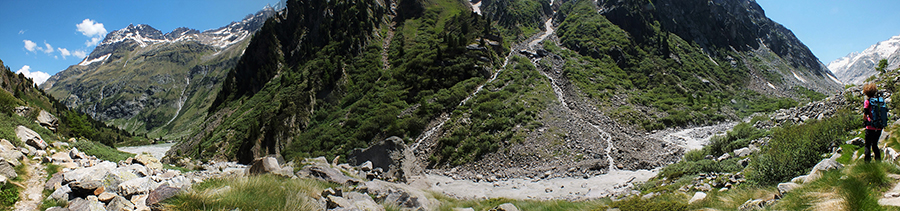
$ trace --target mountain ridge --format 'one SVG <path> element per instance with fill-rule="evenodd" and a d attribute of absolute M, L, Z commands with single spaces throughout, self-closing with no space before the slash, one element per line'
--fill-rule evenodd
<path fill-rule="evenodd" d="M 108 33 L 102 41 L 82 62 L 52 76 L 41 87 L 71 108 L 76 109 L 128 131 L 171 140 L 179 138 L 179 133 L 189 131 L 193 122 L 199 121 L 206 112 L 201 112 L 212 102 L 204 97 L 216 92 L 225 70 L 231 68 L 243 51 L 253 33 L 260 28 L 265 20 L 275 14 L 274 8 L 266 7 L 258 12 L 247 16 L 241 21 L 232 22 L 225 26 L 200 32 L 183 26 L 165 34 L 149 25 L 141 24 L 133 25 Z"/>
<path fill-rule="evenodd" d="M 867 48 L 861 52 L 853 52 L 844 57 L 839 58 L 829 62 L 828 66 L 844 84 L 860 84 L 865 82 L 869 78 L 879 73 L 875 69 L 875 67 L 881 59 L 887 59 L 889 64 L 887 68 L 894 69 L 900 66 L 900 35 L 896 35 L 887 40 L 881 41 Z"/>

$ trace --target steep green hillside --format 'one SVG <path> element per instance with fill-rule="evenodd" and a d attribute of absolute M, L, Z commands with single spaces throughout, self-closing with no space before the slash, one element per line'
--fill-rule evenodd
<path fill-rule="evenodd" d="M 6 139 L 15 142 L 19 141 L 14 132 L 17 125 L 23 125 L 37 132 L 45 139 L 49 141 L 59 140 L 63 137 L 72 137 L 85 138 L 111 146 L 122 141 L 138 141 L 147 139 L 134 137 L 129 133 L 114 127 L 109 126 L 102 122 L 97 121 L 84 114 L 70 110 L 37 87 L 32 81 L 21 74 L 15 74 L 0 61 L 0 100 L 0 138 Z M 59 119 L 59 124 L 55 132 L 40 126 L 34 119 L 41 110 L 47 111 Z M 13 109 L 20 106 L 26 106 L 32 108 L 29 116 L 18 116 Z"/>
<path fill-rule="evenodd" d="M 393 10 L 387 1 L 287 1 L 287 12 L 269 19 L 248 45 L 247 50 L 227 76 L 201 129 L 169 152 L 170 160 L 184 157 L 246 161 L 267 154 L 281 154 L 289 158 L 346 155 L 352 150 L 395 135 L 411 145 L 423 166 L 441 168 L 471 164 L 485 158 L 506 168 L 523 168 L 531 163 L 565 162 L 558 166 L 596 172 L 614 168 L 641 169 L 658 167 L 678 159 L 682 152 L 659 140 L 643 140 L 639 134 L 659 129 L 704 125 L 743 118 L 755 112 L 768 112 L 821 98 L 821 93 L 834 93 L 839 85 L 829 79 L 830 74 L 789 31 L 765 17 L 755 3 L 732 1 L 713 2 L 631 1 L 610 2 L 578 1 L 482 1 L 482 15 L 472 13 L 470 3 L 458 0 L 401 0 Z M 716 26 L 740 23 L 735 33 L 749 28 L 760 32 L 746 34 L 697 34 L 688 29 L 711 30 L 706 25 Z M 680 12 L 697 10 L 718 18 L 712 19 L 692 16 L 681 26 L 663 19 Z M 545 26 L 557 31 L 544 35 Z"/>

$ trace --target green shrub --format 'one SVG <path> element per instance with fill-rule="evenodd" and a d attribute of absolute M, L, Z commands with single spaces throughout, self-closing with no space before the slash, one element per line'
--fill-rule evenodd
<path fill-rule="evenodd" d="M 14 204 L 19 200 L 19 187 L 11 183 L 6 183 L 0 187 L 0 208 L 11 209 Z"/>
<path fill-rule="evenodd" d="M 680 162 L 666 166 L 660 171 L 659 176 L 670 178 L 678 178 L 687 175 L 691 175 L 699 173 L 722 172 L 735 172 L 739 171 L 743 168 L 738 164 L 739 158 L 730 158 L 718 162 L 713 160 L 705 159 L 694 161 L 686 161 L 684 160 Z"/>
<path fill-rule="evenodd" d="M 790 125 L 774 129 L 772 139 L 751 162 L 751 170 L 748 174 L 748 180 L 762 185 L 775 184 L 805 173 L 813 166 L 822 159 L 823 154 L 829 152 L 829 147 L 835 143 L 841 143 L 849 136 L 848 132 L 858 128 L 859 116 L 846 110 L 842 110 L 830 118 L 820 121 L 812 120 L 803 125 Z"/>
<path fill-rule="evenodd" d="M 712 138 L 706 148 L 710 154 L 717 157 L 725 153 L 731 152 L 736 149 L 747 147 L 752 140 L 763 137 L 765 135 L 764 131 L 755 128 L 750 123 L 742 122 L 736 125 L 735 125 L 733 129 L 727 132 L 725 136 L 716 136 Z"/>

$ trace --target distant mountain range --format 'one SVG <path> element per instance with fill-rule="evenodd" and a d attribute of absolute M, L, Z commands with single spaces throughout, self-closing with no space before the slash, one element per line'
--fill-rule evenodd
<path fill-rule="evenodd" d="M 860 84 L 864 83 L 866 79 L 878 73 L 875 68 L 879 61 L 883 59 L 888 59 L 888 69 L 894 69 L 900 67 L 900 35 L 899 35 L 873 45 L 861 52 L 853 52 L 844 57 L 832 61 L 828 64 L 828 68 L 845 84 Z"/>
<path fill-rule="evenodd" d="M 219 84 L 227 69 L 231 68 L 242 54 L 251 36 L 276 12 L 273 8 L 267 7 L 258 12 L 221 28 L 202 31 L 181 27 L 166 34 L 146 24 L 131 25 L 107 34 L 105 38 L 82 62 L 56 74 L 42 84 L 42 88 L 68 106 L 131 132 L 155 134 L 174 134 L 173 139 L 178 133 L 191 130 L 186 126 L 202 120 L 206 110 L 212 100 L 207 98 L 218 92 Z"/>

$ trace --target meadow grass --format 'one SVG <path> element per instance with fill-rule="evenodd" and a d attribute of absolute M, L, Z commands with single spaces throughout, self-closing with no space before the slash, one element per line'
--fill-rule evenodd
<path fill-rule="evenodd" d="M 274 211 L 281 210 L 316 210 L 320 208 L 315 199 L 325 189 L 336 185 L 311 179 L 291 179 L 270 175 L 262 175 L 236 178 L 225 178 L 211 179 L 195 185 L 191 189 L 181 193 L 163 202 L 163 207 L 168 210 L 270 210 Z"/>

